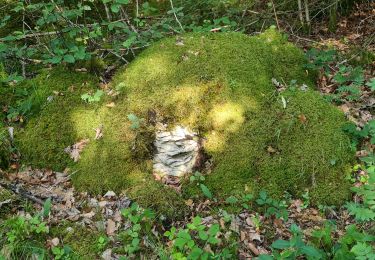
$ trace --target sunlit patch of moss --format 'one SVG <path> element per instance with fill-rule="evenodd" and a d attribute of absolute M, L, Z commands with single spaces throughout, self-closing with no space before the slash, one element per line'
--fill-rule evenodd
<path fill-rule="evenodd" d="M 245 121 L 244 114 L 244 109 L 239 104 L 231 103 L 226 103 L 224 104 L 218 104 L 214 106 L 208 118 L 212 123 L 213 128 L 219 131 L 232 132 L 237 132 L 244 122 Z"/>
<path fill-rule="evenodd" d="M 21 152 L 23 160 L 35 167 L 51 168 L 57 170 L 63 170 L 70 162 L 69 156 L 64 151 L 65 148 L 81 140 L 95 135 L 94 129 L 98 126 L 96 115 L 96 109 L 97 105 L 89 105 L 84 103 L 80 96 L 95 88 L 96 84 L 96 80 L 91 76 L 87 74 L 72 72 L 66 69 L 60 67 L 50 71 L 45 71 L 32 80 L 25 81 L 24 86 L 33 90 L 32 94 L 34 102 L 33 107 L 34 111 L 40 111 L 39 115 L 31 117 L 25 129 L 17 129 L 15 138 L 16 146 Z M 84 128 L 78 129 L 75 127 L 78 120 L 81 126 L 84 124 Z M 53 97 L 50 102 L 46 101 L 49 96 Z M 78 118 L 73 116 L 78 114 L 82 115 Z"/>
<path fill-rule="evenodd" d="M 263 188 L 276 197 L 287 191 L 296 196 L 306 189 L 310 190 L 312 203 L 341 203 L 348 193 L 344 171 L 352 156 L 349 147 L 349 140 L 340 129 L 344 121 L 343 115 L 312 90 L 304 91 L 298 90 L 281 93 L 287 102 L 285 108 L 271 81 L 272 77 L 287 83 L 293 80 L 313 86 L 312 80 L 303 69 L 304 54 L 274 31 L 269 31 L 270 36 L 249 37 L 240 33 L 198 34 L 187 34 L 179 37 L 180 44 L 176 44 L 176 37 L 168 38 L 154 44 L 142 53 L 125 69 L 119 71 L 112 83 L 112 87 L 122 86 L 122 95 L 112 100 L 117 106 L 109 108 L 99 105 L 86 105 L 80 100 L 78 91 L 70 99 L 59 97 L 60 102 L 55 102 L 43 109 L 39 123 L 32 120 L 26 128 L 23 139 L 23 150 L 27 150 L 25 158 L 40 166 L 63 167 L 69 160 L 62 150 L 82 138 L 91 138 L 89 143 L 84 149 L 77 164 L 70 165 L 75 173 L 72 177 L 74 185 L 80 190 L 101 193 L 109 190 L 124 191 L 143 206 L 152 208 L 169 217 L 184 214 L 186 208 L 184 200 L 197 194 L 197 190 L 189 185 L 182 186 L 182 196 L 154 179 L 152 175 L 152 151 L 138 152 L 138 147 L 148 147 L 153 141 L 150 113 L 168 125 L 182 124 L 198 132 L 204 141 L 204 148 L 213 163 L 211 172 L 206 179 L 206 185 L 219 198 L 244 192 L 256 192 Z M 131 122 L 126 118 L 132 112 L 148 126 L 131 130 Z M 103 137 L 98 140 L 93 139 L 97 125 L 103 124 Z M 329 196 L 323 196 L 331 191 L 327 187 L 336 189 Z M 46 142 L 41 139 L 43 135 L 47 136 Z M 301 114 L 307 118 L 304 123 Z"/>

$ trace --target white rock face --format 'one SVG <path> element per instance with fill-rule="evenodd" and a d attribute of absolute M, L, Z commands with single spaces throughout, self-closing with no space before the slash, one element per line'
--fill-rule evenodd
<path fill-rule="evenodd" d="M 173 130 L 167 131 L 165 125 L 156 132 L 156 137 L 154 143 L 156 150 L 154 157 L 153 171 L 160 176 L 164 176 L 166 175 L 180 177 L 187 173 L 191 173 L 194 166 L 195 166 L 197 159 L 199 150 L 199 146 L 197 134 L 182 126 L 176 126 Z"/>

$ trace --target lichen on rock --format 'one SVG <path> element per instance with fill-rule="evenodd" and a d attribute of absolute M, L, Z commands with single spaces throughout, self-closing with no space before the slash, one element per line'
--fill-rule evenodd
<path fill-rule="evenodd" d="M 73 182 L 78 189 L 93 192 L 100 192 L 124 190 L 144 206 L 154 208 L 165 214 L 183 213 L 186 208 L 184 200 L 198 193 L 195 185 L 185 184 L 182 189 L 182 195 L 154 180 L 152 173 L 154 169 L 154 156 L 149 148 L 155 141 L 155 129 L 146 127 L 143 133 L 131 128 L 131 122 L 125 119 L 127 114 L 134 114 L 140 118 L 147 118 L 150 110 L 154 111 L 171 132 L 177 126 L 185 127 L 204 140 L 202 148 L 213 164 L 204 184 L 219 198 L 249 192 L 256 193 L 263 188 L 275 197 L 282 197 L 285 191 L 297 197 L 308 190 L 313 204 L 341 204 L 350 194 L 349 185 L 345 173 L 353 158 L 349 139 L 340 128 L 346 123 L 343 113 L 327 102 L 313 89 L 314 81 L 302 68 L 305 61 L 302 51 L 289 43 L 273 30 L 256 37 L 251 37 L 238 33 L 194 33 L 178 36 L 178 45 L 174 36 L 153 44 L 144 51 L 127 67 L 117 73 L 111 87 L 122 86 L 122 94 L 114 98 L 108 97 L 97 106 L 84 104 L 74 96 L 49 105 L 42 111 L 40 121 L 31 121 L 26 127 L 22 137 L 24 158 L 41 165 L 53 166 L 47 159 L 65 161 L 67 156 L 62 149 L 84 138 L 90 138 L 77 163 L 70 165 L 75 172 Z M 272 83 L 273 77 L 282 83 L 297 79 L 297 84 L 309 86 L 308 90 L 290 88 L 279 94 Z M 142 143 L 136 147 L 148 147 L 143 155 L 135 159 L 134 142 L 141 135 Z M 102 124 L 105 130 L 102 138 L 95 140 L 93 128 Z M 105 106 L 105 102 L 116 102 L 112 109 Z M 42 140 L 39 136 L 44 136 L 47 130 L 48 139 Z M 37 143 L 37 149 L 31 149 L 33 144 Z M 73 101 L 67 108 L 68 99 Z M 63 113 L 64 117 L 53 117 Z M 158 161 L 169 161 L 168 157 Z M 188 150 L 195 153 L 195 147 Z M 158 147 L 159 153 L 164 148 Z M 46 150 L 50 155 L 44 156 Z"/>

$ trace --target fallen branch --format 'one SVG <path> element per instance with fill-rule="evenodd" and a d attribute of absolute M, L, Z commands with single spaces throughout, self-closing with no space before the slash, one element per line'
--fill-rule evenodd
<path fill-rule="evenodd" d="M 41 205 L 44 205 L 44 201 L 41 199 L 36 197 L 26 190 L 14 184 L 9 183 L 3 180 L 0 180 L 0 186 L 4 188 L 5 189 L 9 190 L 18 195 L 34 202 Z"/>

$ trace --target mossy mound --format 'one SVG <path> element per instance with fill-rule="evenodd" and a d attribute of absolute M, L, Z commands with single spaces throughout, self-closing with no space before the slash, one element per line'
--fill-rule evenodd
<path fill-rule="evenodd" d="M 68 154 L 64 152 L 65 148 L 90 135 L 95 134 L 93 128 L 97 127 L 96 115 L 97 105 L 89 105 L 83 102 L 81 98 L 82 94 L 91 92 L 96 89 L 98 83 L 97 79 L 89 74 L 83 73 L 73 72 L 61 66 L 51 70 L 45 70 L 33 79 L 24 81 L 21 87 L 29 90 L 31 94 L 30 98 L 32 102 L 31 114 L 35 114 L 30 119 L 25 129 L 20 129 L 16 134 L 16 146 L 21 152 L 23 160 L 34 167 L 51 168 L 57 170 L 62 170 L 71 162 Z M 86 126 L 82 128 L 75 128 L 75 118 L 69 118 L 70 113 L 82 113 L 82 117 L 76 120 L 81 120 Z"/>
<path fill-rule="evenodd" d="M 115 100 L 116 106 L 111 108 L 99 104 L 94 108 L 76 100 L 69 108 L 63 103 L 55 103 L 43 110 L 39 119 L 29 123 L 22 139 L 23 153 L 36 162 L 39 157 L 38 166 L 54 166 L 44 155 L 49 151 L 48 158 L 54 158 L 62 164 L 63 148 L 83 138 L 91 138 L 90 143 L 85 147 L 77 164 L 72 166 L 76 172 L 73 177 L 74 183 L 79 189 L 97 192 L 126 190 L 129 195 L 145 206 L 157 208 L 160 212 L 173 215 L 184 214 L 184 199 L 194 195 L 196 190 L 188 185 L 182 187 L 183 197 L 155 180 L 152 175 L 152 150 L 148 148 L 152 142 L 152 121 L 156 119 L 169 125 L 182 124 L 199 133 L 205 141 L 204 150 L 211 157 L 213 164 L 211 172 L 206 179 L 206 184 L 216 196 L 221 198 L 246 191 L 255 193 L 263 188 L 275 196 L 282 196 L 285 191 L 297 196 L 309 189 L 312 203 L 339 204 L 349 196 L 348 184 L 345 180 L 345 171 L 353 156 L 350 150 L 348 137 L 340 130 L 345 121 L 343 114 L 324 100 L 318 93 L 311 89 L 314 83 L 303 69 L 304 57 L 301 51 L 285 41 L 281 35 L 272 30 L 257 37 L 250 37 L 237 33 L 203 34 L 191 34 L 166 39 L 154 44 L 146 50 L 128 67 L 117 75 L 111 87 L 123 90 L 121 96 Z M 297 80 L 298 85 L 308 84 L 308 91 L 293 86 L 279 95 L 271 81 L 272 77 L 283 83 Z M 130 112 L 144 119 L 145 125 L 139 129 L 133 130 L 127 116 Z M 100 124 L 104 125 L 103 137 L 95 141 L 93 129 Z M 48 132 L 49 139 L 37 138 Z M 37 141 L 38 150 L 32 147 Z"/>

